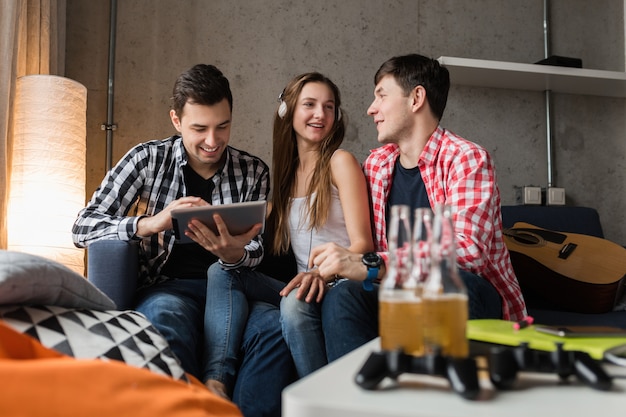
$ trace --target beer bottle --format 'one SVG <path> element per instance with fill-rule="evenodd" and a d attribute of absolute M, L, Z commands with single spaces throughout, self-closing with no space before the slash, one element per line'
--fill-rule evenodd
<path fill-rule="evenodd" d="M 388 239 L 388 253 L 387 272 L 381 283 L 379 290 L 379 331 L 382 349 L 390 351 L 395 350 L 401 350 L 407 354 L 418 356 L 423 355 L 423 338 L 421 330 L 421 299 L 416 292 L 417 283 L 412 277 L 411 272 L 412 258 L 411 243 L 410 208 L 405 205 L 393 205 L 391 210 L 387 233 Z"/>
<path fill-rule="evenodd" d="M 414 219 L 412 237 L 412 259 L 411 280 L 415 282 L 417 295 L 421 296 L 423 291 L 423 287 L 430 271 L 430 243 L 432 212 L 431 208 L 416 208 L 414 212 Z"/>
<path fill-rule="evenodd" d="M 431 258 L 430 272 L 423 289 L 423 332 L 425 349 L 426 353 L 438 353 L 444 356 L 463 358 L 468 356 L 469 351 L 466 333 L 466 326 L 468 318 L 468 299 L 466 289 L 459 274 L 456 260 L 455 235 L 451 210 L 449 206 L 438 205 L 435 209 L 432 227 L 432 232 L 430 248 Z"/>

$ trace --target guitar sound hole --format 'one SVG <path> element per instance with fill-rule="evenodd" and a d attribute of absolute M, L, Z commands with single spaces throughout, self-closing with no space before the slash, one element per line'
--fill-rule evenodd
<path fill-rule="evenodd" d="M 518 232 L 513 237 L 518 243 L 528 245 L 536 245 L 540 243 L 541 241 L 539 237 L 535 235 L 531 234 L 520 233 Z"/>

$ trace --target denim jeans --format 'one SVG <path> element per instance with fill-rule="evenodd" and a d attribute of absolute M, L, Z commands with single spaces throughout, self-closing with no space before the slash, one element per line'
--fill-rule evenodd
<path fill-rule="evenodd" d="M 378 285 L 374 285 L 374 291 L 364 291 L 361 282 L 355 281 L 345 281 L 338 284 L 326 294 L 322 304 L 322 323 L 325 340 L 327 357 L 330 362 L 355 349 L 378 336 Z M 465 284 L 468 296 L 469 319 L 488 318 L 500 319 L 502 315 L 502 308 L 501 297 L 493 285 L 483 278 L 479 276 L 466 271 L 460 270 L 460 274 Z"/>
<path fill-rule="evenodd" d="M 241 359 L 232 397 L 234 403 L 238 405 L 245 417 L 265 417 L 270 416 L 281 417 L 281 394 L 283 389 L 295 380 L 295 369 L 288 349 L 282 337 L 279 309 L 273 305 L 261 302 L 252 302 L 250 307 L 238 355 Z M 183 369 L 201 380 L 204 368 L 200 360 L 205 349 L 203 323 L 205 308 L 207 279 L 173 279 L 142 290 L 138 295 L 138 303 L 136 309 L 144 314 L 163 335 L 180 361 Z M 209 321 L 215 320 L 216 314 Z"/>
<path fill-rule="evenodd" d="M 371 340 L 378 336 L 378 285 L 374 285 L 374 291 L 364 291 L 361 281 L 346 280 L 335 285 L 324 297 L 321 310 L 324 335 L 328 362 L 331 362 Z"/>
<path fill-rule="evenodd" d="M 291 352 L 299 378 L 301 378 L 324 366 L 328 363 L 322 327 L 321 304 L 316 302 L 307 302 L 296 298 L 297 288 L 283 298 L 280 305 L 281 321 L 283 336 Z"/>
<path fill-rule="evenodd" d="M 232 399 L 239 407 L 245 417 L 281 417 L 281 394 L 283 389 L 297 379 L 296 371 L 288 348 L 283 339 L 279 323 L 280 317 L 279 309 L 271 304 L 257 301 L 252 303 L 247 325 L 244 332 L 241 350 L 242 362 L 237 376 Z"/>
<path fill-rule="evenodd" d="M 473 273 L 463 270 L 459 270 L 460 275 L 465 285 L 468 297 L 469 319 L 502 319 L 502 299 L 495 287 L 487 280 Z"/>
<path fill-rule="evenodd" d="M 234 385 L 237 368 L 240 361 L 240 348 L 249 313 L 249 302 L 260 301 L 276 306 L 280 304 L 280 290 L 284 287 L 284 283 L 247 268 L 241 268 L 234 270 L 225 270 L 216 262 L 208 270 L 206 292 L 206 308 L 204 320 L 205 365 L 202 373 L 203 381 L 210 379 L 218 380 L 226 385 L 228 392 L 231 392 Z"/>
<path fill-rule="evenodd" d="M 202 319 L 204 312 L 206 280 L 202 279 L 173 279 L 145 288 L 139 292 L 135 309 L 144 314 L 153 325 L 163 336 L 168 342 L 172 350 L 179 359 L 184 370 L 200 380 L 202 376 L 200 371 L 201 367 L 198 360 L 202 347 Z"/>

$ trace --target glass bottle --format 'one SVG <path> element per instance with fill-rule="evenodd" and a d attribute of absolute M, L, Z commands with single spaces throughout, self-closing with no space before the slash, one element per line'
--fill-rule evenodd
<path fill-rule="evenodd" d="M 411 272 L 412 257 L 411 244 L 410 208 L 405 205 L 393 205 L 391 209 L 391 213 L 388 228 L 388 254 L 387 271 L 379 290 L 379 331 L 382 349 L 390 351 L 399 349 L 408 354 L 417 356 L 423 354 L 423 339 L 420 325 L 421 321 L 421 299 L 416 293 L 416 281 L 412 279 Z"/>
<path fill-rule="evenodd" d="M 432 210 L 429 208 L 416 208 L 414 214 L 414 218 L 412 236 L 412 263 L 411 278 L 416 284 L 416 291 L 418 296 L 422 295 L 424 284 L 429 274 L 430 268 L 430 238 L 431 232 Z"/>
<path fill-rule="evenodd" d="M 463 358 L 468 356 L 469 351 L 466 333 L 466 326 L 468 318 L 468 299 L 466 289 L 460 276 L 456 262 L 455 236 L 451 210 L 449 206 L 436 206 L 432 226 L 432 236 L 430 248 L 431 258 L 430 272 L 423 288 L 423 332 L 425 349 L 426 353 L 438 353 L 444 356 Z"/>

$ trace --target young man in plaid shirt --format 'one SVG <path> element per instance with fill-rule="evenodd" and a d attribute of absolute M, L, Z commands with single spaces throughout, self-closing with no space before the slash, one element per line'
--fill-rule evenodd
<path fill-rule="evenodd" d="M 499 192 L 496 181 L 494 164 L 488 152 L 478 145 L 462 138 L 439 126 L 446 103 L 450 83 L 448 70 L 437 61 L 417 54 L 391 58 L 380 67 L 375 76 L 374 100 L 368 110 L 376 125 L 381 146 L 371 152 L 363 166 L 371 195 L 376 249 L 375 253 L 361 254 L 353 253 L 333 243 L 319 246 L 312 251 L 310 263 L 317 266 L 321 275 L 330 281 L 339 276 L 350 279 L 339 282 L 325 297 L 322 308 L 322 320 L 329 362 L 378 336 L 378 281 L 384 276 L 387 257 L 386 225 L 391 205 L 407 203 L 412 209 L 447 204 L 452 209 L 457 249 L 457 263 L 468 292 L 470 318 L 500 318 L 508 320 L 521 320 L 526 314 L 525 304 L 503 240 Z"/>
<path fill-rule="evenodd" d="M 231 236 L 223 221 L 216 219 L 219 235 L 195 219 L 188 226 L 188 233 L 195 243 L 183 244 L 176 241 L 171 216 L 171 209 L 212 204 L 213 205 L 266 199 L 269 192 L 269 168 L 261 159 L 229 146 L 233 101 L 229 83 L 220 70 L 211 65 L 199 64 L 182 73 L 174 84 L 173 103 L 170 118 L 178 134 L 163 140 L 155 140 L 139 144 L 129 151 L 106 176 L 84 209 L 80 211 L 73 227 L 73 235 L 75 246 L 84 247 L 97 240 L 116 239 L 138 242 L 140 255 L 140 287 L 136 295 L 136 310 L 142 312 L 165 337 L 186 371 L 199 379 L 218 395 L 231 395 L 223 386 L 216 385 L 210 378 L 212 372 L 203 353 L 212 342 L 205 337 L 205 330 L 215 316 L 224 316 L 229 312 L 205 309 L 208 267 L 218 261 L 224 269 L 258 266 L 264 253 L 258 224 L 242 235 Z M 282 338 L 278 308 L 269 303 L 252 302 L 241 346 L 229 346 L 229 357 L 243 357 L 232 396 L 246 417 L 280 415 L 281 390 L 294 379 L 295 371 L 288 349 Z"/>

